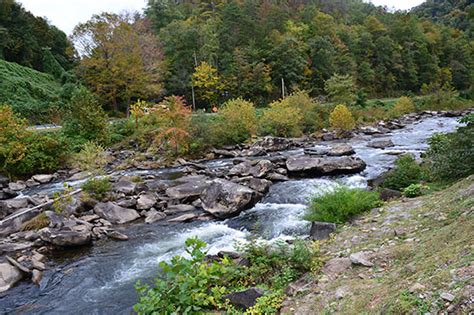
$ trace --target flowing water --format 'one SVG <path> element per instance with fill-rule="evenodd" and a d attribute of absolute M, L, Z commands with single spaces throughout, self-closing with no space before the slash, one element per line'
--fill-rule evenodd
<path fill-rule="evenodd" d="M 151 225 L 137 224 L 126 227 L 125 232 L 130 238 L 128 242 L 101 241 L 92 247 L 55 253 L 54 261 L 59 267 L 46 272 L 40 287 L 24 282 L 0 296 L 0 313 L 45 314 L 130 314 L 136 299 L 134 284 L 139 278 L 147 282 L 156 274 L 158 262 L 183 253 L 185 239 L 196 236 L 209 243 L 209 253 L 213 254 L 221 250 L 232 250 L 236 242 L 241 242 L 251 235 L 267 239 L 285 238 L 308 234 L 310 225 L 302 219 L 308 199 L 311 195 L 323 193 L 343 183 L 352 187 L 367 187 L 367 179 L 372 179 L 392 167 L 398 152 L 409 152 L 417 156 L 427 148 L 426 139 L 435 132 L 452 132 L 458 124 L 456 118 L 432 117 L 418 122 L 380 137 L 380 139 L 391 139 L 396 146 L 384 150 L 367 147 L 368 142 L 379 137 L 371 136 L 360 136 L 349 140 L 358 156 L 366 162 L 367 168 L 360 174 L 344 176 L 294 180 L 274 184 L 263 200 L 254 207 L 233 218 L 218 222 L 198 222 L 167 225 L 159 222 Z M 153 171 L 154 176 L 166 178 L 179 175 L 179 168 Z M 216 160 L 207 163 L 209 167 L 224 168 L 232 165 L 232 160 Z M 40 189 L 52 192 L 62 187 L 61 183 L 36 187 L 32 194 Z M 302 149 L 282 152 L 286 155 L 302 154 Z M 145 173 L 150 171 L 135 170 L 131 173 Z M 323 146 L 333 144 L 326 141 Z"/>

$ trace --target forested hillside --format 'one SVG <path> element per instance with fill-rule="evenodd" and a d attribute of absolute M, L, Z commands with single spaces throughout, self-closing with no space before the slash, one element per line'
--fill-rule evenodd
<path fill-rule="evenodd" d="M 442 69 L 451 71 L 454 87 L 459 90 L 467 90 L 472 86 L 474 64 L 472 44 L 466 34 L 452 28 L 425 20 L 420 20 L 416 15 L 403 12 L 390 13 L 381 8 L 357 0 L 349 1 L 185 1 L 150 0 L 146 13 L 147 18 L 151 19 L 164 51 L 167 68 L 163 79 L 167 94 L 191 95 L 191 77 L 201 102 L 213 102 L 217 99 L 242 96 L 257 101 L 273 99 L 281 95 L 282 78 L 288 92 L 303 89 L 309 91 L 313 96 L 329 94 L 324 84 L 335 74 L 349 75 L 355 79 L 358 88 L 373 96 L 390 96 L 409 92 L 418 94 L 422 87 L 436 80 Z M 217 94 L 210 98 L 205 93 Z M 203 77 L 208 85 L 204 88 Z"/>
<path fill-rule="evenodd" d="M 43 17 L 36 17 L 26 10 L 18 3 L 13 0 L 0 0 L 0 58 L 8 61 L 13 62 L 45 72 L 51 72 L 51 58 L 49 52 L 64 70 L 68 70 L 72 68 L 73 46 L 67 38 L 66 34 L 54 26 L 50 25 Z"/>
<path fill-rule="evenodd" d="M 474 35 L 474 2 L 470 0 L 428 0 L 411 11 L 420 17 L 427 18 L 432 20 L 461 30 L 467 33 L 472 38 Z"/>

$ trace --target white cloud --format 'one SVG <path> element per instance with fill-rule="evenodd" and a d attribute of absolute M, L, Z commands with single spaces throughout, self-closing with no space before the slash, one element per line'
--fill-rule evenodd
<path fill-rule="evenodd" d="M 54 25 L 64 31 L 69 35 L 78 23 L 87 21 L 93 14 L 98 14 L 105 11 L 119 13 L 122 11 L 139 11 L 146 6 L 146 0 L 18 0 L 24 7 L 35 15 L 45 17 Z M 423 0 L 366 0 L 378 5 L 385 5 L 391 8 L 406 10 L 423 2 Z"/>
<path fill-rule="evenodd" d="M 54 25 L 68 34 L 71 34 L 73 29 L 78 23 L 87 21 L 91 16 L 105 11 L 119 13 L 123 11 L 141 11 L 146 5 L 147 0 L 18 0 L 24 7 L 35 15 L 45 17 Z"/>

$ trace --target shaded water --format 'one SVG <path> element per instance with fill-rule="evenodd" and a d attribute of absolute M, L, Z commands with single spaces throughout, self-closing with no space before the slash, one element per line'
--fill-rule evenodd
<path fill-rule="evenodd" d="M 247 236 L 254 235 L 269 239 L 282 238 L 308 234 L 309 224 L 301 219 L 309 197 L 317 193 L 322 193 L 340 184 L 344 184 L 354 187 L 366 187 L 367 180 L 375 177 L 392 167 L 396 156 L 386 153 L 401 151 L 417 155 L 427 148 L 426 140 L 433 132 L 452 132 L 457 125 L 456 118 L 438 118 L 427 119 L 381 137 L 380 139 L 390 138 L 396 146 L 385 150 L 371 148 L 366 145 L 375 137 L 361 136 L 350 140 L 358 156 L 368 164 L 365 171 L 356 175 L 310 179 L 293 180 L 274 184 L 264 199 L 253 208 L 234 218 L 219 222 L 199 222 L 165 225 L 159 222 L 151 225 L 137 224 L 124 228 L 130 240 L 126 242 L 102 241 L 94 246 L 65 252 L 58 252 L 55 261 L 60 267 L 47 272 L 39 288 L 25 282 L 0 296 L 0 313 L 17 312 L 29 314 L 130 314 L 132 305 L 136 302 L 136 295 L 133 286 L 138 279 L 151 279 L 157 270 L 158 262 L 183 252 L 184 241 L 189 237 L 197 236 L 207 242 L 211 254 L 223 250 L 231 250 L 236 241 L 244 241 Z M 212 167 L 225 167 L 231 165 L 231 160 L 217 160 L 208 163 Z M 155 175 L 165 178 L 180 169 L 154 170 Z M 41 187 L 53 191 L 58 184 Z M 302 149 L 286 153 L 295 154 L 302 153 Z M 146 172 L 137 170 L 133 172 Z"/>

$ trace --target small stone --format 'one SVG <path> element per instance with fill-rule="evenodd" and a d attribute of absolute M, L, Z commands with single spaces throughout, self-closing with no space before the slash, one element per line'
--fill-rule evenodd
<path fill-rule="evenodd" d="M 39 285 L 41 280 L 43 276 L 43 273 L 40 271 L 36 269 L 35 268 L 32 272 L 32 278 L 31 278 L 33 283 L 37 285 Z"/>
<path fill-rule="evenodd" d="M 31 272 L 31 270 L 14 259 L 7 255 L 5 257 L 9 263 L 16 267 L 17 268 L 21 271 L 27 274 L 30 274 Z"/>
<path fill-rule="evenodd" d="M 26 185 L 25 183 L 21 181 L 16 181 L 18 182 L 12 182 L 8 184 L 9 189 L 13 191 L 20 191 L 26 189 Z"/>
<path fill-rule="evenodd" d="M 40 174 L 32 176 L 32 179 L 37 182 L 43 184 L 50 182 L 54 177 L 54 175 L 50 174 Z"/>
<path fill-rule="evenodd" d="M 0 263 L 0 292 L 2 292 L 6 291 L 16 284 L 16 283 L 22 279 L 23 275 L 16 267 L 8 263 Z"/>
<path fill-rule="evenodd" d="M 449 302 L 453 302 L 455 298 L 456 297 L 452 294 L 448 292 L 444 292 L 439 296 L 444 300 L 445 300 Z"/>
<path fill-rule="evenodd" d="M 115 230 L 112 231 L 108 233 L 109 238 L 110 238 L 121 241 L 125 241 L 129 239 L 130 238 L 126 235 Z"/>
<path fill-rule="evenodd" d="M 366 252 L 356 252 L 358 253 L 351 254 L 349 258 L 354 265 L 360 265 L 368 267 L 371 267 L 375 265 L 367 259 L 369 258 L 367 257 L 368 253 Z"/>
<path fill-rule="evenodd" d="M 163 220 L 166 216 L 166 214 L 162 212 L 158 212 L 157 210 L 151 210 L 147 212 L 146 215 L 145 223 L 151 224 L 157 221 Z"/>
<path fill-rule="evenodd" d="M 188 213 L 190 214 L 184 214 L 175 218 L 168 220 L 170 222 L 187 222 L 192 220 L 198 217 L 198 215 L 193 213 Z"/>
<path fill-rule="evenodd" d="M 33 268 L 38 270 L 42 271 L 46 270 L 46 266 L 43 262 L 36 260 L 32 260 L 32 262 Z"/>

